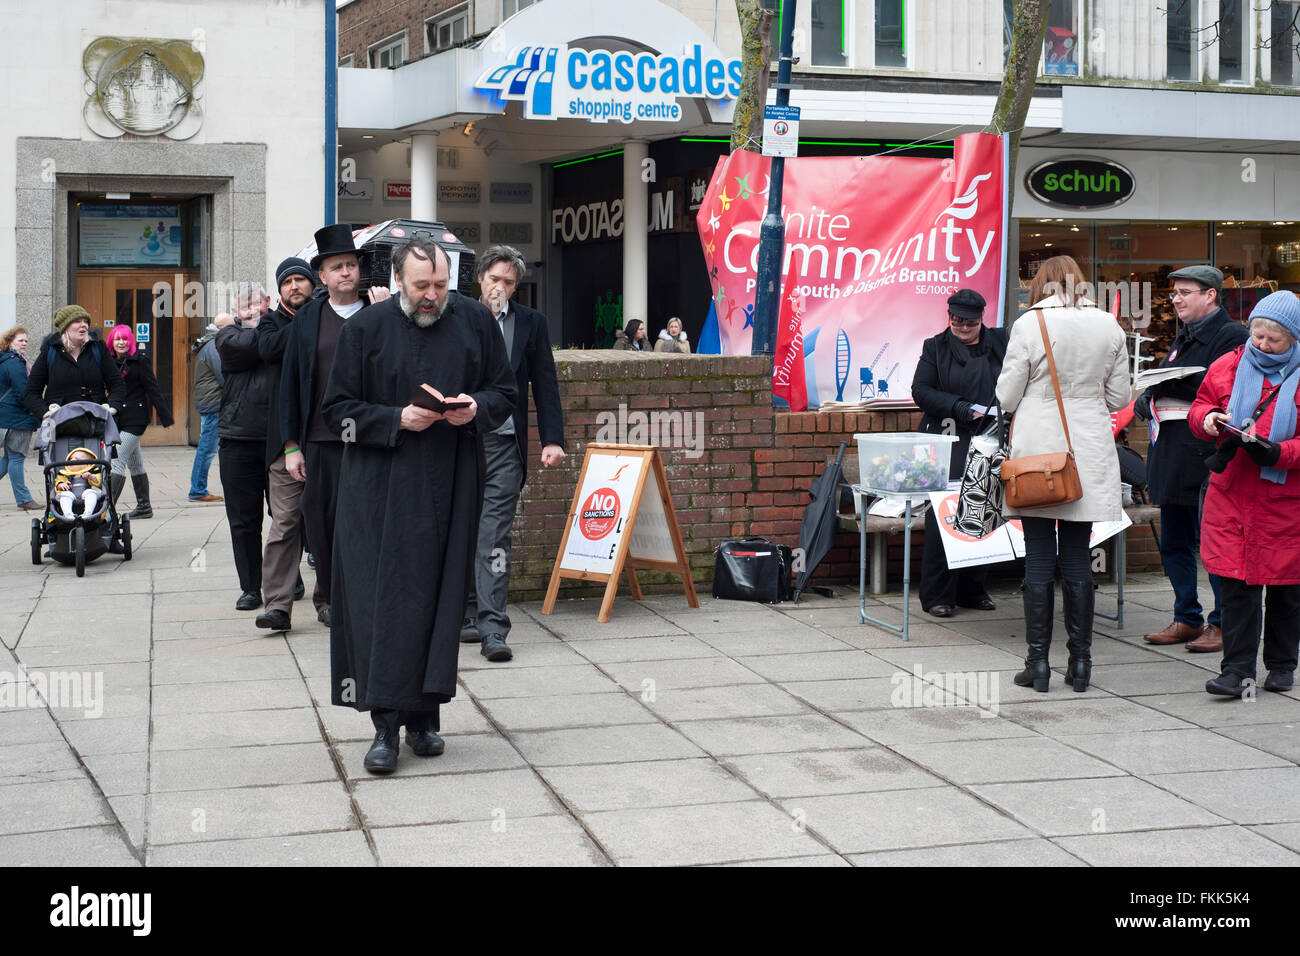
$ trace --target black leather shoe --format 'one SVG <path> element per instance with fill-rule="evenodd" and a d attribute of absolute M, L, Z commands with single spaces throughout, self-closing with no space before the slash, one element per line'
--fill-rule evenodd
<path fill-rule="evenodd" d="M 942 618 L 947 618 L 952 617 L 954 613 L 953 609 L 950 605 L 940 604 L 927 609 L 927 613 L 935 617 Z"/>
<path fill-rule="evenodd" d="M 295 602 L 303 599 L 305 595 L 305 586 L 300 575 L 299 577 L 294 590 L 293 599 Z"/>
<path fill-rule="evenodd" d="M 417 756 L 426 757 L 440 756 L 445 750 L 445 742 L 439 735 L 430 730 L 413 731 L 408 727 L 406 734 L 406 742 Z"/>
<path fill-rule="evenodd" d="M 329 605 L 325 605 L 318 609 L 317 614 L 318 621 L 329 628 L 332 624 L 331 610 Z"/>
<path fill-rule="evenodd" d="M 314 572 L 316 569 L 316 556 L 309 551 L 307 553 L 307 567 L 311 568 Z"/>
<path fill-rule="evenodd" d="M 1290 671 L 1285 671 L 1277 670 L 1269 672 L 1264 683 L 1264 689 L 1268 691 L 1277 692 L 1284 692 L 1292 690 L 1294 683 L 1294 672 Z"/>
<path fill-rule="evenodd" d="M 985 596 L 974 604 L 969 606 L 975 609 L 986 611 L 996 610 L 996 605 L 989 597 Z"/>
<path fill-rule="evenodd" d="M 381 775 L 386 775 L 391 773 L 396 769 L 398 756 L 398 740 L 395 734 L 391 734 L 386 730 L 379 730 L 376 735 L 374 742 L 365 757 L 363 763 L 366 770 L 372 774 Z"/>
<path fill-rule="evenodd" d="M 248 591 L 244 591 L 240 596 L 235 605 L 237 610 L 244 611 L 254 610 L 262 605 L 262 599 L 260 592 Z"/>
<path fill-rule="evenodd" d="M 504 636 L 499 634 L 488 634 L 482 638 L 481 654 L 490 662 L 506 662 L 512 660 L 513 655 L 505 640 Z"/>
<path fill-rule="evenodd" d="M 1242 678 L 1237 674 L 1230 672 L 1226 672 L 1217 677 L 1206 681 L 1205 689 L 1209 694 L 1232 697 L 1241 697 L 1243 690 Z"/>
<path fill-rule="evenodd" d="M 465 618 L 462 622 L 460 637 L 460 643 L 479 643 L 482 639 L 474 622 L 470 618 Z"/>
<path fill-rule="evenodd" d="M 280 610 L 270 610 L 257 616 L 255 623 L 257 627 L 269 629 L 275 631 L 287 631 L 291 629 L 291 618 L 287 612 Z"/>

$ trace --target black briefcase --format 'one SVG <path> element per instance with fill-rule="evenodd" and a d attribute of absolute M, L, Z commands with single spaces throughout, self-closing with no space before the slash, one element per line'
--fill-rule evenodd
<path fill-rule="evenodd" d="M 713 598 L 778 603 L 792 597 L 793 587 L 791 578 L 792 552 L 789 547 L 778 545 L 764 538 L 752 538 L 743 540 L 722 542 L 716 549 L 712 592 Z"/>

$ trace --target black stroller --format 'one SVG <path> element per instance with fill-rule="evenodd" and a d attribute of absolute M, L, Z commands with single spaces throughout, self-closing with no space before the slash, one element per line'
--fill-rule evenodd
<path fill-rule="evenodd" d="M 132 548 L 129 517 L 117 515 L 109 490 L 111 464 L 121 437 L 111 414 L 100 404 L 77 402 L 65 405 L 43 420 L 34 443 L 43 471 L 46 504 L 44 518 L 33 518 L 31 539 L 33 565 L 43 564 L 43 545 L 50 544 L 50 556 L 62 565 L 75 565 L 77 577 L 84 576 L 85 566 L 118 544 L 124 560 L 131 560 Z"/>

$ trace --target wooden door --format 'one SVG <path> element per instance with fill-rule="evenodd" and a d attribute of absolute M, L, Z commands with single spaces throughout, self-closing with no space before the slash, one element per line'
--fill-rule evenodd
<path fill-rule="evenodd" d="M 186 302 L 185 285 L 198 279 L 198 270 L 79 269 L 77 275 L 76 301 L 90 312 L 92 328 L 102 340 L 114 324 L 127 323 L 137 332 L 137 347 L 149 359 L 163 395 L 167 398 L 176 424 L 165 429 L 153 419 L 142 439 L 142 445 L 176 445 L 189 443 L 189 414 L 192 397 L 193 355 L 189 346 L 200 330 L 201 316 L 186 317 L 184 306 Z M 170 304 L 163 298 L 163 288 L 170 289 Z M 138 333 L 143 330 L 149 340 L 142 341 Z"/>

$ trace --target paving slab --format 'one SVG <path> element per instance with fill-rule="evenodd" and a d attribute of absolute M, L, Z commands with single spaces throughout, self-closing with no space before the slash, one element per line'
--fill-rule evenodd
<path fill-rule="evenodd" d="M 702 751 L 676 730 L 659 724 L 635 724 L 618 726 L 519 732 L 510 734 L 511 740 L 529 762 L 539 768 L 561 765 L 594 764 L 674 759 L 701 756 Z"/>
<path fill-rule="evenodd" d="M 971 791 L 986 801 L 1001 808 L 1042 835 L 1059 836 L 1136 830 L 1165 829 L 1221 825 L 1229 821 L 1150 783 L 1130 777 L 1114 777 L 1040 782 L 973 785 Z"/>
<path fill-rule="evenodd" d="M 911 743 L 1036 736 L 1035 731 L 985 710 L 971 706 L 951 706 L 947 707 L 913 707 L 837 713 L 837 719 L 855 729 L 873 742 L 892 747 L 907 742 Z"/>
<path fill-rule="evenodd" d="M 1300 853 L 1300 824 L 1292 823 L 1284 824 L 1268 824 L 1249 827 L 1251 831 L 1275 843 Z"/>
<path fill-rule="evenodd" d="M 574 812 L 587 813 L 612 810 L 750 801 L 755 799 L 755 791 L 709 758 L 541 768 L 540 772 L 546 781 Z"/>
<path fill-rule="evenodd" d="M 777 717 L 764 717 L 690 721 L 677 724 L 678 730 L 708 752 L 715 755 L 728 755 L 845 749 L 859 749 L 868 743 L 862 736 L 824 716 L 812 714 Z"/>
<path fill-rule="evenodd" d="M 461 671 L 460 682 L 478 699 L 535 697 L 567 694 L 616 693 L 620 687 L 591 664 L 584 663 L 576 665 L 506 668 L 478 671 Z"/>
<path fill-rule="evenodd" d="M 1028 829 L 956 788 L 950 786 L 910 790 L 791 798 L 780 801 L 792 815 L 802 811 L 808 828 L 824 839 L 839 853 L 846 854 L 877 850 L 1010 839 L 1035 835 Z"/>
<path fill-rule="evenodd" d="M 778 682 L 891 677 L 898 670 L 895 666 L 862 650 L 845 649 L 836 651 L 742 657 L 739 662 L 769 680 Z"/>
<path fill-rule="evenodd" d="M 1262 750 L 1242 744 L 1214 732 L 1201 729 L 1151 730 L 1062 737 L 1061 742 L 1095 756 L 1130 773 L 1142 775 L 1199 770 L 1237 770 L 1291 765 L 1288 761 Z"/>
<path fill-rule="evenodd" d="M 886 708 L 895 706 L 893 698 L 899 682 L 890 677 L 783 682 L 782 686 L 787 692 L 799 698 L 818 710 L 832 712 Z"/>
<path fill-rule="evenodd" d="M 1089 699 L 1071 692 L 1069 698 L 1038 694 L 1045 700 L 1001 706 L 1000 715 L 1038 732 L 1055 736 L 1126 731 L 1188 728 L 1193 725 L 1168 714 L 1127 700 L 1115 698 Z"/>
<path fill-rule="evenodd" d="M 134 753 L 89 755 L 82 758 L 86 769 L 92 777 L 97 787 L 108 797 L 145 794 L 148 789 L 148 754 L 142 751 Z"/>
<path fill-rule="evenodd" d="M 673 688 L 658 691 L 652 695 L 641 695 L 646 707 L 669 723 L 690 720 L 738 717 L 755 717 L 812 713 L 811 709 L 794 697 L 777 687 L 769 685 L 738 685 L 729 687 Z"/>
<path fill-rule="evenodd" d="M 407 777 L 438 774 L 453 774 L 526 767 L 526 762 L 514 747 L 501 737 L 491 734 L 464 735 L 445 739 L 446 747 L 443 754 L 435 757 L 421 757 L 414 754 L 407 745 L 403 731 L 397 768 L 392 777 Z M 336 746 L 349 778 L 355 780 L 376 780 L 375 776 L 364 769 L 364 759 L 372 741 L 342 742 Z"/>
<path fill-rule="evenodd" d="M 1217 826 L 1117 834 L 1104 834 L 1058 838 L 1056 842 L 1063 848 L 1080 857 L 1092 866 L 1123 867 L 1185 867 L 1300 866 L 1300 855 L 1240 826 Z"/>
<path fill-rule="evenodd" d="M 1249 701 L 1210 695 L 1203 692 L 1193 693 L 1135 697 L 1133 701 L 1203 727 L 1218 728 L 1254 724 L 1275 723 L 1300 724 L 1300 702 L 1286 696 L 1260 691 L 1257 697 Z"/>
<path fill-rule="evenodd" d="M 207 655 L 156 661 L 153 668 L 152 679 L 153 685 L 211 683 L 215 675 L 230 681 L 281 680 L 300 678 L 300 673 L 292 656 L 286 652 L 269 656 L 265 655 L 241 657 L 228 657 Z"/>
<path fill-rule="evenodd" d="M 98 791 L 83 773 L 79 778 L 46 782 L 7 784 L 0 787 L 0 834 L 30 833 L 111 824 L 116 823 Z"/>
<path fill-rule="evenodd" d="M 268 709 L 216 714 L 176 714 L 155 716 L 153 724 L 152 750 L 157 751 L 224 748 L 320 741 L 321 735 L 314 708 L 300 707 L 288 709 Z"/>
<path fill-rule="evenodd" d="M 893 665 L 893 670 L 911 674 L 918 665 L 925 672 L 944 672 L 997 671 L 1023 667 L 1023 654 L 1015 655 L 991 645 L 975 645 L 947 646 L 918 646 L 875 649 L 870 652 L 876 657 Z"/>
<path fill-rule="evenodd" d="M 691 635 L 632 638 L 617 638 L 581 641 L 570 645 L 577 653 L 594 663 L 601 664 L 637 660 L 663 660 L 714 657 L 720 656 L 722 652 L 699 638 Z"/>
<path fill-rule="evenodd" d="M 730 632 L 703 631 L 701 639 L 720 652 L 736 657 L 827 651 L 848 651 L 853 645 L 808 626 L 788 623 L 781 623 L 770 629 L 749 629 Z"/>
<path fill-rule="evenodd" d="M 26 708 L 0 712 L 0 746 L 8 746 L 29 743 L 52 743 L 63 744 L 63 738 L 56 722 L 44 708 Z"/>
<path fill-rule="evenodd" d="M 699 806 L 622 810 L 583 814 L 582 820 L 617 864 L 637 866 L 675 866 L 722 863 L 750 859 L 812 855 L 826 851 L 800 825 L 798 820 L 766 802 L 753 801 Z"/>
<path fill-rule="evenodd" d="M 1146 778 L 1153 784 L 1169 790 L 1210 811 L 1238 823 L 1253 824 L 1300 822 L 1300 767 L 1290 766 L 1278 768 L 1247 769 L 1151 775 Z"/>
<path fill-rule="evenodd" d="M 1043 839 L 1022 839 L 908 850 L 885 851 L 849 856 L 852 865 L 862 867 L 1080 867 L 1086 865 L 1083 861 L 1050 841 Z"/>
<path fill-rule="evenodd" d="M 147 749 L 149 734 L 149 719 L 144 717 L 67 721 L 60 723 L 60 728 L 70 745 L 84 758 L 92 755 L 141 752 Z"/>
<path fill-rule="evenodd" d="M 608 866 L 608 858 L 577 823 L 567 816 L 548 815 L 435 825 L 394 827 L 374 829 L 373 837 L 381 862 L 387 866 L 450 867 L 460 866 L 509 868 L 534 867 Z"/>
<path fill-rule="evenodd" d="M 138 867 L 140 863 L 116 825 L 110 825 L 46 831 L 13 835 L 0 835 L 0 859 L 4 859 L 6 867 L 28 867 L 32 866 L 70 868 L 103 867 Z"/>
<path fill-rule="evenodd" d="M 897 744 L 894 748 L 906 758 L 948 780 L 959 784 L 1116 776 L 1123 775 L 1124 771 L 1055 740 L 1043 737 L 948 742 Z"/>
<path fill-rule="evenodd" d="M 563 813 L 563 807 L 531 769 L 512 769 L 485 772 L 382 779 L 360 780 L 355 784 L 354 795 L 366 825 L 373 828 L 434 823 L 474 821 L 489 826 L 494 821 L 509 821 L 515 818 Z"/>
<path fill-rule="evenodd" d="M 85 773 L 73 753 L 64 746 L 54 746 L 42 742 L 6 745 L 0 744 L 0 786 L 74 779 L 81 779 Z"/>
<path fill-rule="evenodd" d="M 1250 724 L 1226 726 L 1214 729 L 1216 733 L 1295 763 L 1300 763 L 1300 723 L 1270 723 L 1266 724 Z M 1220 769 L 1211 767 L 1187 767 L 1181 769 Z"/>
<path fill-rule="evenodd" d="M 525 698 L 502 698 L 483 701 L 482 705 L 487 714 L 507 731 L 554 729 L 657 722 L 656 716 L 636 697 L 623 693 L 613 694 L 591 694 Z"/>
<path fill-rule="evenodd" d="M 151 845 L 200 842 L 286 835 L 332 830 L 355 829 L 359 823 L 353 812 L 351 802 L 341 783 L 335 782 L 155 793 L 150 797 L 149 838 Z"/>
<path fill-rule="evenodd" d="M 147 856 L 148 866 L 227 867 L 372 867 L 376 865 L 375 857 L 361 831 L 355 830 L 185 844 L 175 844 L 151 847 Z"/>
<path fill-rule="evenodd" d="M 336 781 L 337 772 L 329 753 L 316 741 L 305 743 L 177 750 L 155 750 L 149 758 L 150 786 L 152 792 L 221 790 L 245 787 Z"/>
<path fill-rule="evenodd" d="M 602 665 L 603 669 L 624 688 L 637 694 L 652 688 L 658 691 L 680 688 L 764 683 L 762 676 L 729 658 L 705 658 L 688 660 L 646 661 L 616 662 Z"/>
<path fill-rule="evenodd" d="M 303 707 L 311 704 L 311 698 L 300 677 L 275 680 L 239 681 L 225 681 L 185 684 L 164 684 L 154 688 L 152 694 L 152 711 L 155 716 L 167 716 L 181 714 L 205 714 Z"/>
<path fill-rule="evenodd" d="M 781 798 L 910 789 L 944 786 L 944 781 L 889 750 L 878 746 L 848 750 L 832 750 L 809 753 L 769 753 L 725 758 L 722 763 L 764 795 L 776 799 Z"/>
<path fill-rule="evenodd" d="M 587 659 L 572 647 L 551 638 L 545 642 L 541 641 L 512 646 L 513 660 L 506 664 L 490 662 L 481 655 L 481 644 L 460 644 L 458 668 L 461 674 L 477 670 L 501 671 L 529 667 L 548 667 L 564 665 L 578 666 L 587 664 Z M 328 663 L 328 652 L 325 659 Z"/>

